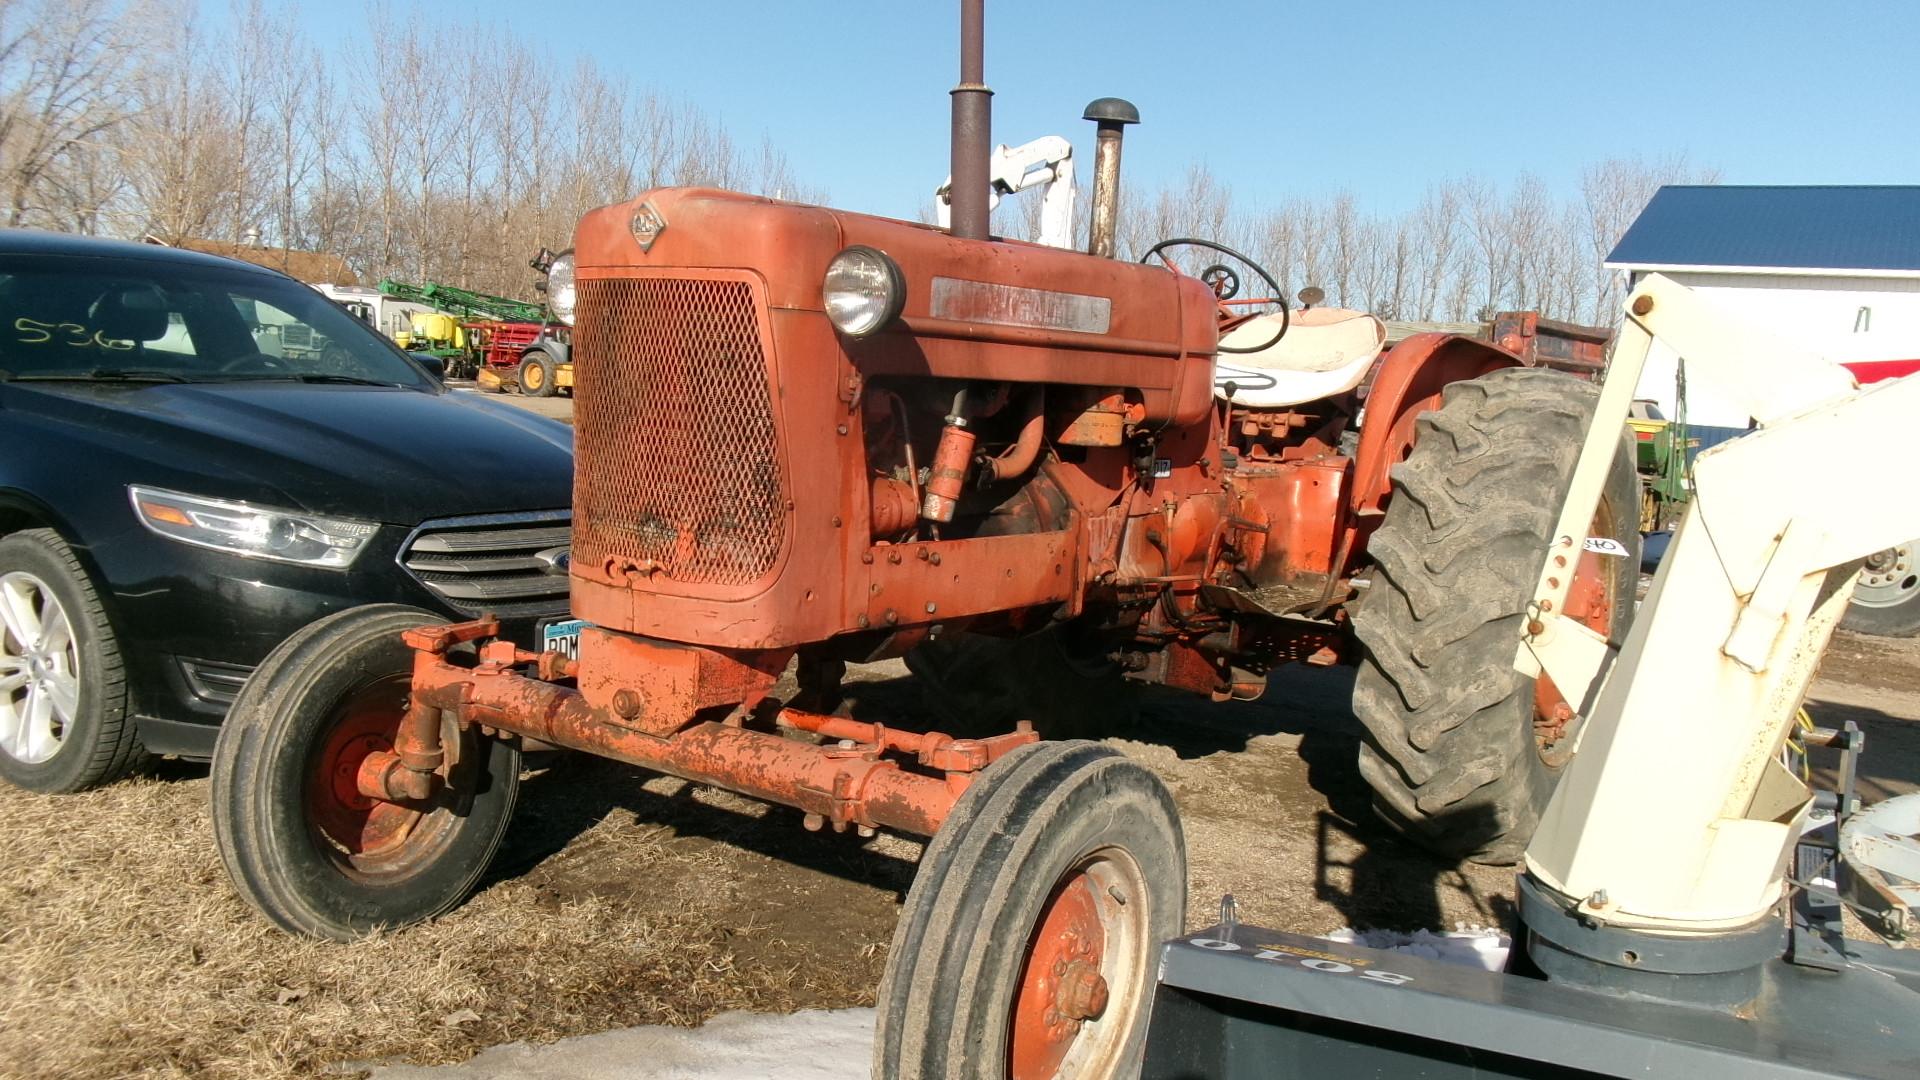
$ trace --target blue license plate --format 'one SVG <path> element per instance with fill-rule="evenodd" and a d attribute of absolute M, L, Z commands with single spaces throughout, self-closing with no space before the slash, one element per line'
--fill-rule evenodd
<path fill-rule="evenodd" d="M 586 620 L 574 619 L 545 623 L 541 628 L 542 650 L 548 652 L 559 652 L 571 659 L 578 659 L 578 647 L 581 630 L 590 624 Z"/>

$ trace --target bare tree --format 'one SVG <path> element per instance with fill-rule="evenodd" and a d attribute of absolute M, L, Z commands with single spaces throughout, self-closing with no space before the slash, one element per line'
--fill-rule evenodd
<path fill-rule="evenodd" d="M 1546 184 L 1535 174 L 1522 173 L 1512 186 L 1505 204 L 1502 241 L 1507 249 L 1508 291 L 1500 301 L 1490 296 L 1489 306 L 1499 303 L 1519 309 L 1542 308 L 1553 270 L 1553 261 L 1557 255 L 1552 245 L 1556 216 Z"/>
<path fill-rule="evenodd" d="M 538 246 L 565 247 L 582 212 L 662 185 L 713 185 L 810 203 L 826 198 L 770 137 L 744 137 L 694 103 L 631 84 L 582 56 L 560 58 L 486 24 L 455 28 L 487 64 L 447 64 L 414 33 L 416 10 L 376 0 L 349 40 L 289 61 L 280 45 L 297 37 L 293 13 L 266 0 L 232 0 L 217 48 L 195 20 L 201 0 L 0 0 L 0 167 L 11 223 L 182 239 L 264 237 L 281 246 L 338 253 L 365 277 L 433 278 L 497 293 L 530 294 L 527 258 Z M 1171 236 L 1198 236 L 1250 252 L 1291 292 L 1320 285 L 1334 301 L 1393 317 L 1468 318 L 1523 305 L 1563 317 L 1611 319 L 1620 286 L 1600 263 L 1659 184 L 1717 179 L 1677 158 L 1604 160 L 1585 170 L 1576 199 L 1559 198 L 1540 178 L 1441 180 L 1406 214 L 1375 216 L 1349 191 L 1293 198 L 1251 213 L 1203 162 L 1161 187 L 1123 184 L 1119 245 L 1128 258 Z M 1036 237 L 1040 199 L 1026 194 L 998 211 L 994 228 L 1003 235 Z M 1083 184 L 1076 216 L 1083 244 L 1089 194 Z M 150 48 L 164 26 L 167 48 Z"/>
<path fill-rule="evenodd" d="M 314 157 L 313 180 L 306 189 L 301 210 L 300 244 L 322 252 L 339 253 L 342 249 L 341 239 L 352 213 L 351 190 L 347 181 L 352 167 L 347 163 L 343 140 L 347 128 L 340 122 L 336 84 L 325 57 L 317 54 L 312 60 L 312 79 L 306 109 L 306 130 Z"/>
<path fill-rule="evenodd" d="M 1592 321 L 1612 321 L 1623 296 L 1617 275 L 1603 268 L 1602 262 L 1661 185 L 1687 183 L 1709 184 L 1719 182 L 1718 170 L 1691 167 L 1684 154 L 1652 162 L 1639 158 L 1611 158 L 1585 168 L 1581 180 L 1581 205 L 1584 210 L 1584 221 L 1580 223 L 1586 263 L 1591 275 L 1588 289 L 1589 305 L 1584 312 Z"/>
<path fill-rule="evenodd" d="M 1160 241 L 1183 236 L 1213 240 L 1235 247 L 1242 247 L 1240 222 L 1234 211 L 1232 190 L 1218 179 L 1203 162 L 1189 166 L 1179 186 L 1160 189 L 1149 198 L 1131 199 L 1127 211 L 1119 217 L 1118 246 L 1125 257 L 1138 258 Z"/>
<path fill-rule="evenodd" d="M 1475 257 L 1475 273 L 1481 303 L 1471 317 L 1486 320 L 1498 308 L 1510 285 L 1512 270 L 1513 250 L 1509 235 L 1510 215 L 1495 186 L 1483 177 L 1471 177 L 1462 184 L 1467 232 Z"/>
<path fill-rule="evenodd" d="M 296 59 L 267 66 L 263 96 L 269 150 L 264 156 L 273 169 L 272 214 L 272 234 L 282 249 L 294 249 L 299 243 L 300 200 L 315 162 L 311 103 L 320 69 L 316 63 Z M 291 33 L 291 15 L 282 11 L 281 33 Z"/>
<path fill-rule="evenodd" d="M 158 13 L 138 0 L 8 0 L 0 6 L 0 175 L 5 175 L 9 224 L 17 226 L 36 220 L 36 214 L 49 221 L 86 219 L 98 214 L 103 206 L 45 206 L 43 180 L 80 155 L 93 168 L 106 163 L 99 152 L 102 139 L 128 118 L 131 103 L 127 84 L 138 76 L 143 64 L 145 38 Z M 68 172 L 52 188 L 70 197 L 102 194 L 102 186 Z"/>
<path fill-rule="evenodd" d="M 235 240 L 244 211 L 246 163 L 238 119 L 218 64 L 209 60 L 203 35 L 191 22 L 179 34 L 174 48 L 144 74 L 135 91 L 132 114 L 114 129 L 117 156 L 138 206 L 138 231 L 151 234 L 168 243 L 215 235 Z"/>
<path fill-rule="evenodd" d="M 1334 303 L 1344 306 L 1364 305 L 1367 300 L 1356 292 L 1356 278 L 1361 272 L 1361 261 L 1364 255 L 1362 229 L 1352 192 L 1341 191 L 1327 205 L 1323 217 L 1326 227 L 1327 272 L 1330 296 Z"/>
<path fill-rule="evenodd" d="M 1423 253 L 1416 305 L 1419 320 L 1431 320 L 1437 318 L 1447 281 L 1457 271 L 1455 255 L 1459 234 L 1463 198 L 1458 181 L 1448 181 L 1436 186 L 1430 186 L 1422 202 L 1413 212 L 1413 239 Z"/>
<path fill-rule="evenodd" d="M 1422 260 L 1416 237 L 1416 226 L 1412 215 L 1403 215 L 1388 226 L 1375 226 L 1382 230 L 1380 256 L 1384 263 L 1385 288 L 1383 295 L 1376 295 L 1370 310 L 1384 319 L 1407 319 Z"/>

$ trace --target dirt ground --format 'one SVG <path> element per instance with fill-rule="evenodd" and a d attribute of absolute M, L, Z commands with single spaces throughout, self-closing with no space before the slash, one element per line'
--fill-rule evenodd
<path fill-rule="evenodd" d="M 919 848 L 908 840 L 804 833 L 796 813 L 579 755 L 534 763 L 503 854 L 472 901 L 440 921 L 347 946 L 300 941 L 274 931 L 232 894 L 212 844 L 205 766 L 173 762 L 101 791 L 57 799 L 0 789 L 0 1078 L 352 1076 L 361 1062 L 454 1062 L 501 1041 L 541 1042 L 641 1023 L 696 1024 L 724 1010 L 778 1011 L 870 1004 Z M 1512 870 L 1437 862 L 1375 825 L 1354 762 L 1350 671 L 1283 671 L 1260 702 L 1224 706 L 1154 694 L 1139 718 L 1109 740 L 1165 778 L 1180 804 L 1190 849 L 1190 925 L 1211 923 L 1221 894 L 1235 894 L 1243 921 L 1314 934 L 1344 926 L 1406 928 L 1512 924 Z M 1914 789 L 1920 762 L 1920 644 L 1842 636 L 1831 650 L 1811 708 L 1820 723 L 1860 722 L 1870 742 L 1862 786 L 1872 799 Z M 896 662 L 855 672 L 854 709 L 865 718 L 897 716 L 917 702 L 917 690 Z M 568 420 L 570 400 L 506 398 Z"/>
<path fill-rule="evenodd" d="M 278 1077 L 343 1071 L 370 1061 L 449 1062 L 509 1039 L 542 1041 L 640 1023 L 694 1024 L 728 1008 L 770 1011 L 869 1004 L 919 847 L 903 839 L 806 834 L 794 813 L 582 756 L 546 762 L 529 777 L 505 853 L 474 900 L 441 921 L 348 946 L 297 941 L 273 931 L 231 894 L 211 842 L 205 767 L 167 762 L 147 776 L 84 795 L 54 799 L 0 788 L 0 1077 L 208 1076 Z M 1315 934 L 1343 926 L 1401 928 L 1512 924 L 1512 870 L 1438 863 L 1374 825 L 1355 769 L 1347 671 L 1287 671 L 1261 702 L 1220 706 L 1161 696 L 1111 742 L 1159 771 L 1178 797 L 1191 850 L 1190 925 L 1211 923 L 1219 895 L 1234 893 L 1244 921 Z M 1920 769 L 1920 644 L 1842 636 L 1830 654 L 1811 709 L 1820 723 L 1860 722 L 1869 735 L 1865 785 L 1870 797 L 1914 789 Z M 867 669 L 852 695 L 861 716 L 896 714 L 917 692 L 893 663 Z"/>

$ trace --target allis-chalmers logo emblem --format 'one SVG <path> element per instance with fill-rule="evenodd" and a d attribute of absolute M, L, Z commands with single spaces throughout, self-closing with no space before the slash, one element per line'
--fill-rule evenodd
<path fill-rule="evenodd" d="M 566 547 L 556 547 L 536 552 L 533 557 L 536 562 L 540 563 L 544 574 L 563 576 L 568 573 L 570 565 L 570 549 Z"/>
<path fill-rule="evenodd" d="M 630 224 L 631 230 L 643 253 L 647 252 L 666 226 L 663 216 L 649 203 L 644 203 L 635 211 Z"/>

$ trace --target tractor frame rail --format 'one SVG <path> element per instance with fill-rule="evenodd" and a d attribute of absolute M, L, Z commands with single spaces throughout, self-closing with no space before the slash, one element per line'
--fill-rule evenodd
<path fill-rule="evenodd" d="M 742 654 L 649 640 L 590 628 L 582 634 L 580 661 L 555 652 L 534 653 L 497 638 L 498 622 L 482 619 L 459 624 L 419 627 L 402 635 L 415 653 L 410 707 L 392 751 L 369 755 L 359 769 L 361 794 L 388 801 L 428 799 L 440 782 L 452 731 L 478 725 L 483 734 L 510 734 L 542 744 L 580 750 L 799 809 L 808 829 L 886 828 L 928 837 L 936 831 L 974 775 L 1010 750 L 1039 738 L 1028 725 L 990 738 L 958 739 L 940 732 L 916 732 L 789 708 L 757 709 L 787 660 L 786 654 Z M 825 737 L 818 746 L 747 723 Z M 470 667 L 456 648 L 478 643 Z M 577 689 L 554 680 L 577 678 Z"/>

